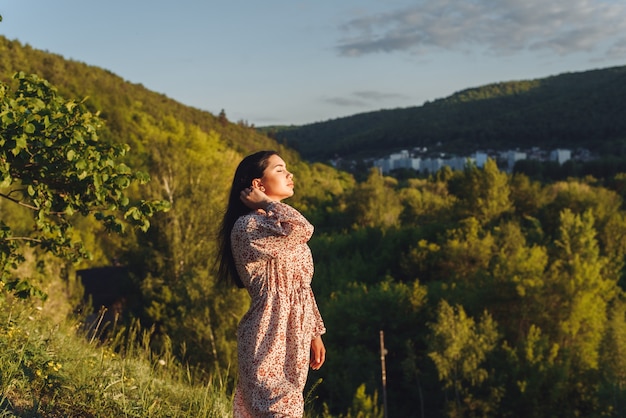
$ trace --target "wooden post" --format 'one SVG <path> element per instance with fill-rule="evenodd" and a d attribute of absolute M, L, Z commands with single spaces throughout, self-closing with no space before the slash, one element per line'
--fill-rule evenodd
<path fill-rule="evenodd" d="M 387 405 L 386 379 L 386 372 L 385 357 L 387 353 L 384 344 L 384 333 L 382 329 L 379 333 L 380 337 L 380 349 L 381 357 L 382 379 L 383 401 L 384 414 L 384 418 L 388 418 Z"/>

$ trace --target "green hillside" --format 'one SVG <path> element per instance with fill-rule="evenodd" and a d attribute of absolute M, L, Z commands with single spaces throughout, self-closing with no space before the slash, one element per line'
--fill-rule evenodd
<path fill-rule="evenodd" d="M 217 115 L 191 108 L 137 84 L 130 83 L 109 71 L 0 37 L 1 156 L 3 180 L 0 189 L 0 310 L 8 314 L 0 329 L 0 348 L 9 355 L 0 358 L 0 409 L 22 416 L 106 416 L 109 405 L 88 401 L 114 396 L 113 402 L 129 416 L 185 416 L 198 408 L 206 408 L 207 385 L 219 380 L 219 399 L 227 399 L 234 380 L 232 371 L 236 364 L 235 325 L 248 307 L 247 293 L 216 285 L 213 263 L 217 244 L 217 232 L 236 165 L 245 154 L 262 149 L 278 149 L 296 177 L 297 196 L 289 203 L 307 212 L 311 219 L 325 216 L 325 207 L 354 180 L 330 167 L 303 163 L 294 151 L 287 149 L 243 122 L 230 122 L 224 114 Z M 46 342 L 60 338 L 76 346 L 77 335 L 66 335 L 77 323 L 97 321 L 101 295 L 84 295 L 75 271 L 116 265 L 125 267 L 124 294 L 113 295 L 117 311 L 100 320 L 98 337 L 110 344 L 96 345 L 92 354 L 87 346 L 79 356 L 89 357 L 107 350 L 119 353 L 137 347 L 128 341 L 141 338 L 138 358 L 124 357 L 123 365 L 136 360 L 147 370 L 156 367 L 153 362 L 165 355 L 171 356 L 173 368 L 163 375 L 169 390 L 196 395 L 196 399 L 163 399 L 155 403 L 172 406 L 176 413 L 155 414 L 155 405 L 143 404 L 144 413 L 128 415 L 137 405 L 110 393 L 92 393 L 109 384 L 93 377 L 92 370 L 64 348 L 46 347 Z M 83 141 L 82 147 L 103 171 L 89 186 L 98 189 L 103 183 L 127 186 L 127 198 L 109 199 L 109 207 L 71 210 L 87 200 L 88 191 L 54 194 L 61 186 L 76 184 L 78 161 L 83 158 L 78 147 L 58 156 L 54 153 L 91 131 L 102 122 L 95 141 Z M 166 212 L 154 212 L 147 231 L 132 229 L 133 211 L 122 234 L 111 233 L 121 224 L 101 222 L 100 213 L 113 216 L 116 209 L 144 201 L 165 201 L 171 208 Z M 13 311 L 39 309 L 43 327 L 60 333 L 31 347 L 14 338 L 16 328 L 25 335 L 31 332 L 28 323 L 17 322 Z M 41 390 L 41 366 L 15 354 L 27 349 L 59 363 L 73 362 L 75 367 L 52 371 L 63 378 L 51 384 L 51 393 Z M 37 190 L 51 182 L 45 192 L 51 206 L 72 198 L 75 206 L 43 211 Z M 102 144 L 98 150 L 113 154 L 108 145 L 130 148 L 117 162 L 97 155 L 95 144 Z M 97 411 L 94 415 L 64 415 L 73 399 Z M 14 295 L 39 294 L 39 289 L 48 294 L 48 300 L 20 302 Z M 131 177 L 142 171 L 150 177 L 148 184 L 130 183 Z M 52 135 L 47 129 L 67 122 L 66 131 L 77 130 L 66 138 L 63 124 Z M 103 277 L 112 290 L 120 280 L 117 276 Z M 140 399 L 169 396 L 145 390 Z M 78 260 L 53 257 L 50 253 L 78 256 Z M 18 123 L 36 113 L 37 122 Z M 77 119 L 60 118 L 76 110 Z M 106 173 L 107 167 L 116 167 L 115 176 Z M 122 368 L 120 374 L 140 379 Z M 62 164 L 68 175 L 56 171 Z M 44 119 L 38 112 L 52 112 Z M 84 398 L 75 395 L 72 391 L 82 391 Z M 224 416 L 215 410 L 210 416 Z M 81 131 L 84 120 L 90 125 Z"/>
<path fill-rule="evenodd" d="M 326 326 L 327 361 L 319 371 L 311 371 L 305 394 L 306 418 L 382 418 L 385 398 L 391 417 L 626 417 L 626 174 L 623 169 L 601 178 L 569 176 L 542 184 L 524 174 L 501 172 L 494 160 L 455 171 L 445 168 L 425 178 L 393 178 L 371 169 L 362 181 L 323 164 L 304 162 L 294 151 L 257 132 L 256 128 L 185 106 L 103 70 L 0 38 L 0 417 L 229 417 L 237 368 L 236 328 L 250 301 L 245 291 L 217 284 L 215 270 L 216 234 L 234 168 L 244 153 L 267 147 L 278 148 L 295 174 L 296 196 L 287 200 L 313 222 L 316 231 L 309 243 L 316 265 L 312 287 Z M 327 145 L 359 125 L 394 139 L 434 127 L 450 136 L 448 143 L 469 146 L 455 128 L 462 125 L 484 146 L 499 135 L 481 137 L 480 132 L 506 132 L 532 118 L 577 136 L 586 119 L 588 130 L 619 136 L 624 70 L 618 68 L 522 83 L 507 83 L 469 90 L 415 109 L 376 112 L 328 122 L 323 140 Z M 145 227 L 112 234 L 95 214 L 107 212 L 126 222 L 120 210 L 143 200 L 167 202 L 168 211 L 153 210 Z M 594 98 L 580 80 L 593 80 L 600 95 L 580 120 L 581 108 L 569 104 Z M 102 289 L 87 299 L 80 278 L 90 273 Z M 31 288 L 13 286 L 15 277 L 48 293 L 46 301 L 28 295 Z M 92 257 L 76 260 L 57 256 L 65 249 L 86 249 Z M 108 310 L 100 310 L 99 296 L 118 285 L 124 293 L 109 295 Z M 120 144 L 130 144 L 128 154 L 94 155 Z M 10 78 L 17 70 L 47 78 L 60 93 L 36 77 Z M 389 152 L 373 135 L 371 152 Z M 381 360 L 385 362 L 387 388 L 381 388 Z M 100 119 L 89 111 L 100 112 L 104 128 L 94 135 Z M 354 156 L 356 143 L 340 142 Z M 559 123 L 548 115 L 570 114 Z M 104 189 L 106 205 L 95 208 Z M 319 158 L 331 152 L 319 146 Z M 425 136 L 423 146 L 438 140 Z"/>
<path fill-rule="evenodd" d="M 142 130 L 139 121 L 146 118 L 156 127 L 166 126 L 168 118 L 174 118 L 184 124 L 196 126 L 204 132 L 214 131 L 219 134 L 225 145 L 241 153 L 264 148 L 277 148 L 276 143 L 242 122 L 228 121 L 226 116 L 216 115 L 184 105 L 163 95 L 149 90 L 140 84 L 133 84 L 104 69 L 67 59 L 59 55 L 35 49 L 27 45 L 0 36 L 0 81 L 10 82 L 12 75 L 17 71 L 36 74 L 45 79 L 58 88 L 63 97 L 86 98 L 86 106 L 94 112 L 101 111 L 100 115 L 107 125 L 104 137 L 113 141 L 128 143 L 136 154 L 143 151 L 150 140 Z"/>
<path fill-rule="evenodd" d="M 466 155 L 475 150 L 525 148 L 537 146 L 544 149 L 584 147 L 598 154 L 626 155 L 626 66 L 575 73 L 568 73 L 536 80 L 503 82 L 460 91 L 447 98 L 436 100 L 417 107 L 377 111 L 300 126 L 264 128 L 274 137 L 300 151 L 301 155 L 310 160 L 323 160 L 337 155 L 345 158 L 382 155 L 400 149 L 409 149 L 413 147 L 435 147 L 448 152 Z"/>

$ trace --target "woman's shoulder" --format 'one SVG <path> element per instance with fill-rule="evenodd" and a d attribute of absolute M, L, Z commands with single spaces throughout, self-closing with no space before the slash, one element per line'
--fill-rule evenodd
<path fill-rule="evenodd" d="M 233 229 L 244 228 L 252 222 L 256 222 L 255 217 L 257 216 L 255 212 L 251 212 L 240 216 L 235 222 Z"/>
<path fill-rule="evenodd" d="M 295 208 L 283 202 L 276 201 L 269 204 L 266 211 L 259 210 L 257 211 L 252 211 L 238 218 L 234 225 L 234 229 L 245 231 L 264 225 L 271 225 L 285 221 L 289 222 L 294 221 L 297 223 L 309 224 L 304 216 Z"/>
<path fill-rule="evenodd" d="M 252 211 L 239 217 L 235 222 L 233 226 L 233 231 L 239 231 L 244 232 L 248 231 L 252 229 L 256 229 L 260 224 L 266 223 L 267 214 L 257 211 Z"/>
<path fill-rule="evenodd" d="M 287 203 L 283 202 L 276 201 L 271 203 L 268 207 L 268 214 L 276 213 L 295 216 L 303 217 L 303 215 L 295 208 Z"/>

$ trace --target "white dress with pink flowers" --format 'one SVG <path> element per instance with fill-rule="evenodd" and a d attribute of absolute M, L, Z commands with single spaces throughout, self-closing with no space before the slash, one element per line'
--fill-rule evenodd
<path fill-rule="evenodd" d="M 288 417 L 302 418 L 304 411 L 303 392 L 308 372 L 312 339 L 324 333 L 325 328 L 310 285 L 313 274 L 313 260 L 307 243 L 312 236 L 313 226 L 295 209 L 284 203 L 274 202 L 268 205 L 267 212 L 259 210 L 241 217 L 236 221 L 231 234 L 232 250 L 238 272 L 251 298 L 251 306 L 240 322 L 237 333 L 239 372 L 233 407 L 235 418 Z"/>

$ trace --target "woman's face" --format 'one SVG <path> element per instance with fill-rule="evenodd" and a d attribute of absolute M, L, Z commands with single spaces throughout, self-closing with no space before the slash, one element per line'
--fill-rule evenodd
<path fill-rule="evenodd" d="M 294 192 L 294 187 L 293 174 L 288 171 L 285 163 L 281 157 L 277 155 L 271 155 L 268 160 L 268 167 L 264 170 L 262 178 L 258 180 L 258 186 L 270 199 L 278 201 L 293 196 Z"/>

